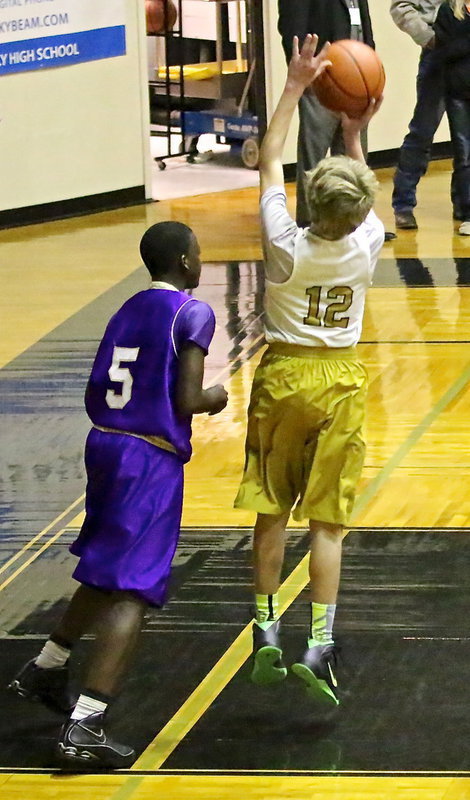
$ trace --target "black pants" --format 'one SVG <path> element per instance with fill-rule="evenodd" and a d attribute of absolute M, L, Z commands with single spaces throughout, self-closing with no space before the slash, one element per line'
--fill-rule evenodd
<path fill-rule="evenodd" d="M 462 220 L 470 221 L 470 98 L 457 98 L 448 96 L 445 101 L 451 136 L 454 160 L 455 190 L 459 200 L 458 205 L 461 211 Z"/>
<path fill-rule="evenodd" d="M 305 92 L 299 102 L 299 129 L 297 147 L 297 197 L 296 218 L 297 224 L 301 227 L 307 227 L 311 222 L 305 191 L 305 172 L 314 169 L 320 160 L 326 156 L 329 150 L 331 155 L 344 154 L 345 150 L 341 122 L 338 115 L 322 106 L 314 93 Z M 361 133 L 361 142 L 364 155 L 367 158 L 367 132 L 365 128 Z"/>

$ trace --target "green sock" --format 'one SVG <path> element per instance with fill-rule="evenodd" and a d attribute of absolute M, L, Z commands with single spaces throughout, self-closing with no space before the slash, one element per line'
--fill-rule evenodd
<path fill-rule="evenodd" d="M 322 604 L 311 602 L 311 618 L 309 646 L 333 644 L 332 630 L 336 608 L 336 604 Z"/>
<path fill-rule="evenodd" d="M 260 594 L 255 594 L 256 614 L 256 623 L 264 630 L 268 629 L 279 617 L 278 608 L 279 602 L 278 593 L 272 595 Z"/>

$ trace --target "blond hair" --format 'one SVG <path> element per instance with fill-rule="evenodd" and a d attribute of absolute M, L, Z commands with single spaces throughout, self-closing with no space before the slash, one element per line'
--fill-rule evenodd
<path fill-rule="evenodd" d="M 352 232 L 363 222 L 373 205 L 379 184 L 374 174 L 364 163 L 346 156 L 333 156 L 320 161 L 316 168 L 306 173 L 306 196 L 313 231 L 323 238 L 334 240 L 339 239 Z"/>
<path fill-rule="evenodd" d="M 453 12 L 455 17 L 460 20 L 463 20 L 465 16 L 465 9 L 466 5 L 465 0 L 447 0 Z"/>

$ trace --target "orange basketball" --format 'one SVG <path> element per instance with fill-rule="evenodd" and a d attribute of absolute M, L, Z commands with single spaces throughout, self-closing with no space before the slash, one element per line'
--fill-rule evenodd
<path fill-rule="evenodd" d="M 385 74 L 383 65 L 375 50 L 360 41 L 352 40 L 339 40 L 331 44 L 326 57 L 333 63 L 327 67 L 313 84 L 313 88 L 320 102 L 327 108 L 333 111 L 344 112 L 352 117 L 359 117 L 365 112 L 372 98 L 378 99 L 381 95 L 385 84 Z"/>
<path fill-rule="evenodd" d="M 145 0 L 146 22 L 147 34 L 154 34 L 161 33 L 166 30 L 171 31 L 175 24 L 177 17 L 177 13 L 175 5 L 172 0 Z M 165 25 L 166 20 L 167 24 Z"/>

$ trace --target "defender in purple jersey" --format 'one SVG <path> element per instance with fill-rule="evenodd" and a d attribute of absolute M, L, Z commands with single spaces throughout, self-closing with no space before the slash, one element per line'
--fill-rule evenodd
<path fill-rule="evenodd" d="M 86 409 L 93 426 L 86 441 L 85 459 L 87 473 L 86 514 L 82 529 L 70 551 L 80 558 L 73 575 L 80 583 L 64 615 L 37 658 L 27 663 L 9 686 L 22 696 L 41 700 L 49 706 L 71 714 L 60 735 L 56 751 L 61 761 L 86 769 L 127 767 L 135 760 L 135 750 L 110 738 L 104 727 L 104 716 L 109 703 L 118 691 L 134 651 L 147 606 L 162 606 L 166 597 L 171 564 L 179 537 L 183 491 L 183 467 L 191 455 L 191 416 L 195 413 L 217 414 L 227 405 L 227 393 L 222 385 L 202 389 L 204 362 L 215 329 L 213 309 L 184 292 L 198 285 L 201 267 L 198 241 L 190 229 L 179 222 L 161 222 L 148 229 L 140 243 L 141 256 L 152 277 L 151 287 L 130 298 L 110 320 L 97 353 L 86 391 Z M 82 691 L 77 701 L 68 687 L 68 661 L 73 644 L 91 628 L 97 633 Z"/>

